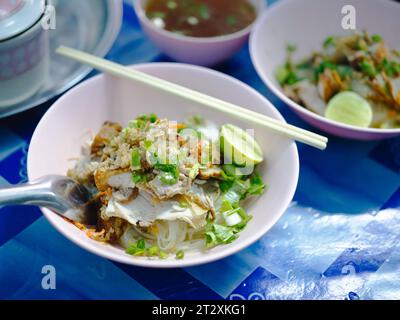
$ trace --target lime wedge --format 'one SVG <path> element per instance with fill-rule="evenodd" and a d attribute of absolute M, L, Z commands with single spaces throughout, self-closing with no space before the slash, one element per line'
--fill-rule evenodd
<path fill-rule="evenodd" d="M 332 120 L 346 124 L 355 126 L 360 127 L 369 127 L 371 124 L 373 116 L 373 112 L 371 107 L 367 100 L 355 92 L 346 91 L 338 94 L 333 97 L 329 102 L 325 113 L 325 117 Z"/>
<path fill-rule="evenodd" d="M 252 164 L 256 165 L 263 161 L 263 156 L 262 149 L 252 136 L 240 128 L 231 124 L 226 124 L 221 127 L 221 149 L 226 158 L 230 160 L 234 163 L 240 166 Z"/>

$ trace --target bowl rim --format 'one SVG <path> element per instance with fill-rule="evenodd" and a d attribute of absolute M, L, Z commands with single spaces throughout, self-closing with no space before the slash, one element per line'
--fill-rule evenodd
<path fill-rule="evenodd" d="M 135 259 L 130 256 L 117 252 L 103 250 L 99 248 L 97 243 L 92 242 L 85 238 L 75 236 L 66 229 L 59 223 L 62 218 L 53 213 L 50 209 L 40 208 L 46 218 L 50 223 L 57 230 L 68 239 L 80 247 L 94 254 L 120 263 L 142 267 L 157 268 L 179 268 L 205 264 L 221 259 L 234 254 L 246 248 L 258 240 L 270 230 L 282 216 L 289 207 L 296 191 L 299 177 L 299 156 L 296 143 L 292 142 L 288 147 L 289 155 L 292 159 L 291 163 L 293 175 L 291 179 L 288 183 L 289 186 L 288 191 L 279 206 L 270 222 L 251 235 L 245 240 L 235 242 L 225 249 L 218 252 L 205 255 L 199 254 L 182 260 L 170 259 L 165 260 Z M 199 72 L 207 73 L 227 80 L 232 81 L 242 88 L 264 100 L 269 107 L 275 117 L 280 120 L 286 122 L 278 110 L 273 106 L 271 102 L 253 88 L 239 80 L 233 77 L 217 71 L 203 67 L 179 63 L 146 63 L 134 65 L 129 67 L 141 69 L 152 70 L 159 68 L 167 69 L 187 69 Z M 77 90 L 82 90 L 89 84 L 105 78 L 106 74 L 99 74 L 81 83 L 64 95 L 53 104 L 41 119 L 32 137 L 28 152 L 27 166 L 28 178 L 32 179 L 32 151 L 38 143 L 38 134 L 46 124 L 51 115 L 56 112 L 63 106 L 64 99 Z"/>
<path fill-rule="evenodd" d="M 344 130 L 367 134 L 376 134 L 387 135 L 400 134 L 400 128 L 387 129 L 367 128 L 358 127 L 334 121 L 313 112 L 302 106 L 286 96 L 278 85 L 274 83 L 264 71 L 259 58 L 259 54 L 256 49 L 257 44 L 256 37 L 270 16 L 278 14 L 279 10 L 285 7 L 290 7 L 291 4 L 300 1 L 298 0 L 281 0 L 270 6 L 256 21 L 250 35 L 249 45 L 251 60 L 259 76 L 270 90 L 280 99 L 296 111 L 318 122 Z M 380 2 L 389 4 L 391 3 L 400 8 L 400 5 L 391 1 L 380 0 Z M 307 3 L 308 0 L 301 0 Z"/>
<path fill-rule="evenodd" d="M 255 20 L 249 25 L 245 28 L 230 34 L 210 37 L 196 37 L 183 35 L 179 34 L 163 29 L 155 27 L 153 23 L 146 17 L 145 11 L 142 4 L 142 0 L 132 0 L 134 9 L 139 19 L 145 26 L 158 33 L 172 40 L 185 41 L 195 43 L 216 43 L 233 40 L 248 35 L 257 21 L 261 16 L 267 6 L 266 1 L 262 0 L 257 0 L 259 3 L 259 7 L 255 8 L 257 15 Z"/>

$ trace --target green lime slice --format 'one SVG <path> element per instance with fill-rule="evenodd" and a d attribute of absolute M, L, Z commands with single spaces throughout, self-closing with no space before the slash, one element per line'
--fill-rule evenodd
<path fill-rule="evenodd" d="M 329 101 L 325 114 L 326 118 L 342 123 L 359 127 L 369 127 L 371 124 L 373 116 L 373 112 L 371 107 L 369 103 L 361 96 L 354 92 L 346 91 L 340 93 L 336 95 Z"/>
<path fill-rule="evenodd" d="M 225 156 L 234 163 L 240 166 L 252 164 L 257 165 L 263 161 L 263 153 L 261 148 L 254 138 L 246 132 L 240 128 L 231 124 L 226 124 L 221 127 L 221 149 Z"/>

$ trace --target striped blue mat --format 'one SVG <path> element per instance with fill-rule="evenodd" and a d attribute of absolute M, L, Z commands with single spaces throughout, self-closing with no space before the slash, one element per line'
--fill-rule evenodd
<path fill-rule="evenodd" d="M 51 227 L 36 207 L 0 207 L 0 299 L 234 299 L 400 299 L 400 139 L 377 142 L 355 142 L 331 137 L 328 150 L 323 152 L 299 145 L 301 165 L 299 186 L 292 205 L 271 231 L 255 244 L 239 253 L 223 260 L 203 266 L 169 270 L 151 270 L 118 264 L 93 255 L 72 244 Z M 36 125 L 51 103 L 0 121 L 0 185 L 26 181 L 26 157 L 30 138 Z M 154 61 L 168 61 L 142 34 L 131 7 L 125 4 L 123 28 L 108 58 L 124 64 Z M 296 117 L 265 88 L 251 65 L 248 48 L 244 49 L 217 69 L 242 80 L 261 92 L 277 106 L 289 122 L 307 128 L 309 127 Z M 45 290 L 42 285 L 43 267 L 51 265 L 56 269 L 56 289 Z"/>

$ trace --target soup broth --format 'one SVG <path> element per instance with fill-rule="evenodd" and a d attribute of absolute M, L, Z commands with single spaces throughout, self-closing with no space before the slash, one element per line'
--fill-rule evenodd
<path fill-rule="evenodd" d="M 176 33 L 188 36 L 197 37 L 212 37 L 230 34 L 241 30 L 245 28 L 255 21 L 256 17 L 256 11 L 253 5 L 246 0 L 149 0 L 146 5 L 146 16 L 158 27 Z"/>

